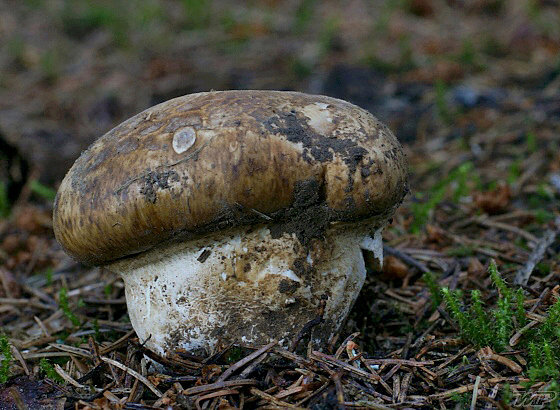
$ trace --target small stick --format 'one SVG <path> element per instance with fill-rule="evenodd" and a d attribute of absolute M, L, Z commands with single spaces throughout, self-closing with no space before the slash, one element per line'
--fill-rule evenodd
<path fill-rule="evenodd" d="M 244 358 L 235 363 L 231 366 L 218 378 L 217 382 L 223 382 L 228 378 L 236 371 L 250 362 L 257 358 L 271 349 L 279 342 L 273 341 L 256 351 Z"/>
<path fill-rule="evenodd" d="M 147 387 L 159 398 L 163 395 L 150 381 L 139 373 L 115 360 L 104 357 L 100 357 L 101 360 L 126 372 L 134 377 L 143 383 Z"/>
<path fill-rule="evenodd" d="M 406 263 L 418 269 L 424 273 L 431 272 L 425 265 L 414 258 L 407 253 L 387 245 L 384 245 L 383 248 L 385 253 L 392 255 L 400 259 Z"/>
<path fill-rule="evenodd" d="M 310 333 L 313 328 L 314 327 L 323 322 L 323 316 L 325 311 L 327 296 L 323 295 L 320 302 L 319 307 L 319 312 L 317 316 L 313 319 L 306 323 L 296 337 L 292 342 L 290 346 L 289 351 L 294 352 L 300 342 L 306 334 Z"/>
<path fill-rule="evenodd" d="M 410 382 L 412 377 L 412 373 L 408 372 L 404 376 L 401 382 L 400 391 L 397 397 L 397 403 L 403 403 L 405 400 L 410 386 Z"/>
<path fill-rule="evenodd" d="M 340 371 L 335 373 L 331 376 L 331 377 L 334 383 L 336 391 L 337 399 L 339 405 L 343 407 L 345 401 L 344 392 L 342 384 L 342 379 L 341 381 L 342 375 Z"/>
<path fill-rule="evenodd" d="M 480 375 L 478 375 L 477 374 L 475 383 L 473 387 L 473 393 L 471 401 L 470 408 L 471 410 L 475 410 L 476 409 L 476 405 L 478 394 L 479 386 L 481 379 Z"/>
<path fill-rule="evenodd" d="M 548 229 L 537 243 L 533 251 L 530 255 L 523 269 L 518 271 L 514 279 L 514 283 L 520 285 L 527 285 L 530 277 L 536 265 L 544 256 L 547 249 L 555 240 L 560 231 L 560 216 L 555 221 L 555 229 Z"/>
<path fill-rule="evenodd" d="M 239 394 L 239 391 L 234 389 L 223 389 L 225 390 L 221 390 L 207 394 L 196 399 L 195 404 L 195 405 L 197 409 L 201 409 L 200 403 L 205 400 L 211 399 L 222 396 L 231 395 L 235 395 Z"/>
<path fill-rule="evenodd" d="M 340 361 L 333 357 L 317 351 L 312 351 L 312 359 L 325 364 L 331 366 L 348 371 L 351 375 L 359 377 L 368 381 L 372 381 L 374 382 L 379 380 L 375 375 L 367 372 L 361 369 L 355 367 L 348 363 Z"/>
<path fill-rule="evenodd" d="M 253 395 L 257 396 L 262 399 L 280 408 L 286 408 L 299 409 L 302 407 L 298 407 L 287 402 L 282 401 L 269 394 L 254 387 L 253 386 L 250 390 L 250 391 Z"/>
<path fill-rule="evenodd" d="M 253 373 L 259 364 L 260 364 L 265 360 L 267 356 L 263 354 L 259 357 L 258 357 L 248 366 L 239 374 L 239 378 L 243 379 L 247 379 L 251 373 Z"/>
<path fill-rule="evenodd" d="M 56 364 L 54 364 L 54 368 L 57 374 L 61 377 L 68 383 L 78 388 L 85 388 L 87 387 L 83 385 L 78 382 L 62 369 L 60 365 Z"/>
<path fill-rule="evenodd" d="M 29 376 L 30 372 L 26 363 L 21 353 L 14 345 L 10 344 L 12 355 L 18 360 L 22 367 L 25 373 Z"/>

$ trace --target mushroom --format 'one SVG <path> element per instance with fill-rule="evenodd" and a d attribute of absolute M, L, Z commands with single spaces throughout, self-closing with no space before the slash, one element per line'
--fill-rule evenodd
<path fill-rule="evenodd" d="M 60 185 L 54 208 L 54 233 L 65 251 L 77 260 L 88 265 L 104 265 L 123 277 L 131 324 L 147 347 L 161 354 L 179 347 L 193 352 L 210 351 L 233 341 L 259 345 L 277 339 L 285 347 L 322 308 L 322 322 L 312 330 L 313 343 L 324 344 L 338 331 L 356 299 L 367 275 L 361 249 L 371 249 L 380 261 L 382 254 L 381 231 L 407 192 L 407 169 L 401 146 L 389 129 L 365 110 L 339 99 L 292 92 L 264 91 L 225 91 L 193 94 L 169 100 L 132 117 L 97 140 L 79 157 Z"/>

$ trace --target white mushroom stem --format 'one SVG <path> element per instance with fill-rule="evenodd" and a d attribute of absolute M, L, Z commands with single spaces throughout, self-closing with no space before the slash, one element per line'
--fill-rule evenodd
<path fill-rule="evenodd" d="M 362 249 L 371 251 L 373 253 L 374 257 L 377 262 L 379 267 L 383 267 L 383 252 L 382 235 L 383 227 L 376 230 L 372 236 L 366 236 L 363 240 L 360 245 Z"/>
<path fill-rule="evenodd" d="M 189 242 L 173 244 L 151 250 L 140 255 L 111 264 L 110 269 L 122 275 L 125 282 L 128 308 L 133 326 L 142 341 L 148 340 L 147 347 L 164 355 L 170 349 L 183 348 L 190 351 L 215 349 L 220 343 L 238 342 L 261 344 L 276 339 L 287 346 L 307 322 L 317 317 L 322 296 L 328 296 L 324 313 L 325 323 L 314 330 L 314 340 L 323 343 L 339 330 L 356 299 L 365 279 L 366 271 L 360 248 L 372 250 L 377 259 L 383 258 L 380 229 L 372 237 L 366 237 L 364 231 L 338 224 L 326 230 L 323 240 L 313 239 L 309 247 L 304 247 L 294 234 L 283 233 L 280 237 L 273 237 L 267 227 L 241 228 L 219 233 Z"/>

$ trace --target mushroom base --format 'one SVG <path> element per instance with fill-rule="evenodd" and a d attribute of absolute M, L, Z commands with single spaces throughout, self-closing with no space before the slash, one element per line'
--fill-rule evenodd
<path fill-rule="evenodd" d="M 232 342 L 258 345 L 277 340 L 284 346 L 288 346 L 308 322 L 319 315 L 321 300 L 326 302 L 322 323 L 314 328 L 312 334 L 313 342 L 319 345 L 326 343 L 340 328 L 362 288 L 366 274 L 361 248 L 370 249 L 379 260 L 382 254 L 381 227 L 372 237 L 365 231 L 348 230 L 344 225 L 336 225 L 328 229 L 322 239 L 313 239 L 304 247 L 294 234 L 283 233 L 281 237 L 272 237 L 267 226 L 230 230 L 185 243 L 167 245 L 112 264 L 108 268 L 122 275 L 125 283 L 127 304 L 131 321 L 141 341 L 146 341 L 146 347 L 161 354 L 180 348 L 199 353 L 208 353 Z"/>

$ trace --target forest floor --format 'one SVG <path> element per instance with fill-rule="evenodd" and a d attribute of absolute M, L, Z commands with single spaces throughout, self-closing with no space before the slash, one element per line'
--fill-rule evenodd
<path fill-rule="evenodd" d="M 560 4 L 553 0 L 514 0 L 345 2 L 302 0 L 256 2 L 135 0 L 129 2 L 30 0 L 15 2 L 0 1 L 0 223 L 0 409 L 79 409 L 376 408 L 558 408 L 560 393 Z M 385 263 L 380 273 L 372 270 L 341 334 L 329 351 L 306 349 L 304 339 L 297 354 L 272 345 L 261 347 L 235 346 L 198 358 L 179 351 L 154 359 L 169 365 L 167 375 L 150 368 L 128 318 L 122 280 L 105 269 L 82 266 L 63 253 L 52 232 L 52 203 L 58 184 L 81 150 L 118 123 L 152 105 L 183 94 L 214 89 L 266 89 L 295 90 L 344 98 L 370 111 L 391 127 L 402 143 L 409 162 L 411 191 L 384 233 Z"/>

